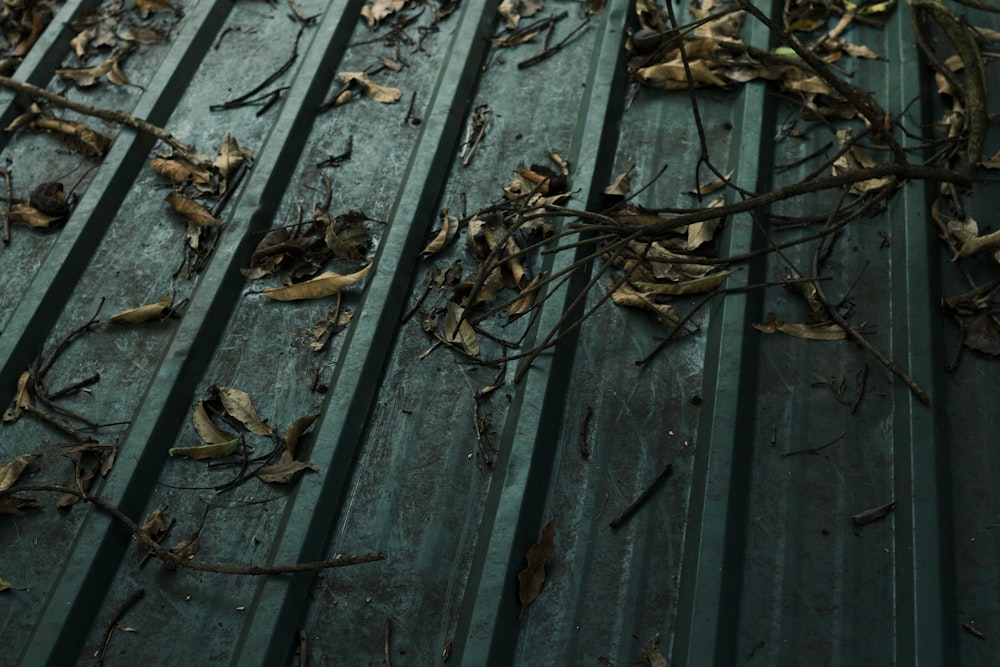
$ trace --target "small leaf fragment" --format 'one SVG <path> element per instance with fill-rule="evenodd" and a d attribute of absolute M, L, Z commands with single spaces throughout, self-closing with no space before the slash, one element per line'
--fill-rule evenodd
<path fill-rule="evenodd" d="M 847 335 L 841 326 L 833 322 L 816 324 L 790 323 L 778 320 L 774 312 L 768 314 L 768 320 L 763 323 L 752 323 L 753 328 L 763 333 L 772 334 L 776 332 L 780 332 L 790 336 L 810 340 L 820 340 L 829 341 L 845 339 Z"/>
<path fill-rule="evenodd" d="M 519 591 L 519 598 L 523 608 L 535 600 L 539 594 L 542 586 L 545 581 L 545 565 L 554 552 L 555 548 L 555 537 L 554 518 L 542 528 L 540 539 L 528 550 L 525 556 L 528 565 L 518 573 Z"/>
<path fill-rule="evenodd" d="M 679 318 L 674 308 L 668 304 L 660 304 L 655 301 L 655 294 L 651 292 L 641 292 L 627 283 L 621 283 L 611 294 L 612 301 L 617 305 L 653 311 L 666 325 L 675 326 L 679 323 Z M 614 285 L 609 285 L 609 289 Z"/>
<path fill-rule="evenodd" d="M 703 196 L 718 191 L 727 185 L 735 172 L 735 170 L 730 170 L 724 177 L 714 180 L 709 183 L 701 185 L 691 190 L 689 194 L 699 195 Z"/>
<path fill-rule="evenodd" d="M 646 293 L 662 295 L 681 296 L 705 293 L 713 290 L 720 286 L 733 271 L 725 270 L 678 283 L 640 282 L 634 282 L 636 288 Z"/>
<path fill-rule="evenodd" d="M 352 274 L 344 275 L 333 272 L 326 272 L 310 280 L 284 287 L 268 288 L 260 293 L 274 300 L 287 301 L 322 298 L 333 295 L 361 280 L 371 268 L 372 264 L 370 263 L 362 269 Z"/>
<path fill-rule="evenodd" d="M 236 450 L 240 442 L 237 438 L 227 442 L 187 447 L 179 447 L 171 448 L 168 452 L 170 456 L 182 456 L 191 459 L 198 460 L 222 458 L 233 454 Z"/>
<path fill-rule="evenodd" d="M 263 467 L 256 474 L 260 479 L 266 483 L 286 484 L 292 482 L 301 473 L 306 470 L 311 470 L 315 472 L 319 472 L 318 467 L 313 463 L 293 460 Z"/>
<path fill-rule="evenodd" d="M 13 223 L 22 223 L 38 229 L 47 229 L 55 223 L 65 219 L 61 216 L 54 216 L 46 214 L 39 210 L 27 204 L 17 203 L 13 205 L 8 213 L 9 220 Z"/>

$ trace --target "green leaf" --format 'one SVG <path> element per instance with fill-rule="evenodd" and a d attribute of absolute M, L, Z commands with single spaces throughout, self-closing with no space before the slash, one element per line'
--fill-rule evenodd
<path fill-rule="evenodd" d="M 233 454 L 236 450 L 240 442 L 237 438 L 227 442 L 190 447 L 179 447 L 171 448 L 168 453 L 172 456 L 182 456 L 191 459 L 196 460 L 220 458 Z"/>

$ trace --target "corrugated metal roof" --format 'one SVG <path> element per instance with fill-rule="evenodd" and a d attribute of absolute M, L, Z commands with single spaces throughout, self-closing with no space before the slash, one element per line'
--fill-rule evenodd
<path fill-rule="evenodd" d="M 214 251 L 199 272 L 185 271 L 185 226 L 164 200 L 170 185 L 146 166 L 165 147 L 148 134 L 62 110 L 115 140 L 104 159 L 89 161 L 45 133 L 0 133 L 16 200 L 47 181 L 61 181 L 78 199 L 67 222 L 48 233 L 17 226 L 0 256 L 6 289 L 0 291 L 0 388 L 12 399 L 19 377 L 90 319 L 172 296 L 181 316 L 133 327 L 99 324 L 64 347 L 45 379 L 51 391 L 99 373 L 100 380 L 60 402 L 103 426 L 83 432 L 117 448 L 113 467 L 88 492 L 141 525 L 157 507 L 176 521 L 165 545 L 199 534 L 198 562 L 243 566 L 299 563 L 379 552 L 383 560 L 307 573 L 255 576 L 168 570 L 143 558 L 123 523 L 91 502 L 59 511 L 43 491 L 29 492 L 44 508 L 0 520 L 1 577 L 20 589 L 0 591 L 2 664 L 89 664 L 123 611 L 103 654 L 105 663 L 354 664 L 633 664 L 652 640 L 673 665 L 774 664 L 994 664 L 1000 616 L 994 402 L 1000 390 L 992 359 L 966 351 L 955 371 L 945 371 L 960 340 L 937 306 L 940 297 L 969 291 L 929 214 L 938 184 L 912 180 L 880 211 L 844 227 L 823 267 L 831 299 L 849 293 L 851 322 L 926 389 L 929 407 L 868 354 L 848 342 L 811 341 L 754 330 L 769 315 L 806 319 L 801 296 L 782 287 L 729 292 L 692 315 L 689 334 L 639 366 L 668 330 L 651 316 L 607 304 L 530 365 L 480 366 L 442 348 L 407 313 L 420 302 L 431 268 L 474 261 L 460 241 L 425 259 L 442 207 L 463 215 L 493 203 L 519 163 L 545 162 L 553 150 L 570 160 L 571 207 L 600 210 L 602 189 L 624 170 L 649 185 L 634 201 L 650 207 L 696 207 L 687 191 L 706 176 L 688 93 L 631 89 L 625 74 L 627 28 L 635 26 L 631 3 L 549 3 L 535 19 L 566 11 L 549 44 L 586 22 L 557 54 L 532 67 L 517 67 L 541 48 L 537 40 L 513 50 L 490 43 L 501 27 L 495 0 L 408 7 L 408 25 L 390 16 L 372 33 L 358 0 L 302 1 L 295 5 L 191 1 L 142 19 L 134 8 L 88 1 L 63 4 L 13 76 L 83 102 L 144 118 L 213 157 L 227 132 L 254 152 L 253 162 L 223 209 Z M 309 330 L 330 311 L 330 299 L 275 303 L 240 273 L 267 230 L 299 221 L 328 195 L 330 215 L 362 211 L 373 238 L 373 272 L 341 302 L 354 316 L 323 353 L 308 349 Z M 697 102 L 712 158 L 748 193 L 765 193 L 800 180 L 836 150 L 824 125 L 799 122 L 803 137 L 788 132 L 799 110 L 764 83 L 698 90 Z M 250 481 L 217 492 L 243 470 L 170 458 L 168 449 L 200 443 L 190 416 L 214 386 L 240 388 L 278 433 L 303 416 L 319 414 L 301 454 L 318 468 L 286 486 Z M 901 2 L 875 26 L 854 25 L 848 36 L 885 57 L 846 66 L 912 134 L 895 133 L 913 156 L 932 153 L 919 136 L 944 114 L 931 74 L 914 44 L 909 5 Z M 72 89 L 53 70 L 74 65 L 71 22 L 95 9 L 169 35 L 122 60 L 129 85 Z M 528 318 L 487 320 L 483 357 L 531 349 L 572 314 L 599 304 L 606 278 L 578 304 L 590 275 L 579 270 Z M 18 485 L 72 485 L 76 473 L 64 431 L 26 415 L 1 430 L 0 465 L 26 453 L 34 458 Z M 744 262 L 725 284 L 733 289 L 810 273 L 815 244 L 802 244 Z M 393 59 L 373 80 L 402 91 L 396 105 L 362 99 L 320 114 L 315 110 L 342 86 L 336 72 L 371 71 Z M 522 610 L 517 585 L 525 554 L 551 519 L 557 534 L 541 594 Z M 726 218 L 716 246 L 720 257 L 742 255 L 772 242 L 745 212 Z M 248 92 L 287 61 L 277 104 L 212 111 L 210 107 Z M 964 198 L 967 213 L 990 230 L 996 185 L 983 179 Z M 533 272 L 557 275 L 595 250 L 584 246 L 534 259 Z M 829 211 L 837 198 L 829 192 L 774 207 L 788 217 Z M 759 49 L 775 45 L 765 26 L 748 19 L 741 38 Z M 472 116 L 487 109 L 488 127 L 465 166 Z M 4 126 L 24 111 L 26 99 L 1 91 Z M 896 502 L 886 518 L 859 526 L 851 515 Z M 618 528 L 608 524 L 649 487 L 650 499 Z M 995 265 L 964 263 L 982 285 L 995 279 Z M 977 25 L 999 27 L 996 15 L 964 9 Z M 268 451 L 269 439 L 250 437 L 251 457 Z M 815 230 L 770 228 L 781 241 Z M 767 15 L 780 16 L 784 3 L 754 2 Z M 674 301 L 682 315 L 696 305 L 698 296 Z M 316 168 L 351 149 L 338 167 Z"/>

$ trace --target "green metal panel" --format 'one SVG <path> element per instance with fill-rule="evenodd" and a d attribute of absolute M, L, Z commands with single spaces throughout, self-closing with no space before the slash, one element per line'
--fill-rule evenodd
<path fill-rule="evenodd" d="M 608 304 L 537 359 L 515 384 L 522 362 L 510 361 L 500 376 L 508 383 L 483 403 L 496 439 L 495 462 L 478 467 L 472 396 L 497 378 L 495 368 L 464 364 L 403 317 L 420 298 L 431 267 L 469 258 L 460 241 L 431 259 L 420 256 L 442 209 L 472 211 L 495 200 L 517 163 L 544 162 L 552 149 L 570 160 L 571 206 L 599 208 L 603 186 L 634 165 L 634 184 L 668 170 L 635 200 L 644 206 L 692 206 L 687 190 L 706 177 L 687 93 L 634 92 L 626 79 L 624 44 L 635 3 L 610 0 L 558 54 L 530 68 L 517 67 L 533 46 L 505 50 L 490 41 L 501 25 L 495 0 L 466 0 L 431 30 L 432 6 L 397 34 L 391 18 L 373 33 L 361 16 L 363 0 L 304 0 L 296 5 L 317 20 L 303 29 L 296 59 L 275 85 L 287 86 L 276 106 L 212 112 L 208 107 L 248 90 L 287 60 L 300 27 L 284 5 L 204 0 L 185 4 L 168 42 L 141 48 L 126 61 L 132 86 L 68 94 L 145 118 L 210 153 L 228 132 L 254 151 L 254 163 L 224 211 L 218 247 L 200 275 L 175 275 L 185 232 L 163 200 L 167 188 L 144 166 L 157 150 L 151 137 L 100 123 L 115 143 L 89 173 L 48 135 L 3 134 L 0 145 L 19 192 L 53 176 L 77 184 L 79 202 L 66 226 L 46 234 L 20 228 L 0 253 L 0 390 L 7 401 L 22 370 L 106 303 L 108 313 L 173 294 L 189 300 L 181 318 L 137 328 L 102 328 L 72 343 L 51 373 L 57 385 L 100 371 L 100 383 L 68 404 L 111 425 L 100 432 L 120 446 L 115 466 L 91 491 L 139 523 L 158 506 L 177 518 L 173 542 L 201 529 L 200 561 L 269 565 L 380 551 L 384 561 L 323 572 L 257 577 L 163 570 L 156 561 L 141 565 L 128 529 L 91 505 L 44 511 L 0 519 L 0 576 L 27 590 L 0 591 L 1 664 L 89 664 L 115 611 L 140 587 L 146 592 L 121 621 L 139 632 L 114 634 L 104 659 L 109 664 L 297 664 L 306 645 L 310 664 L 438 664 L 444 651 L 452 665 L 633 664 L 652 636 L 672 665 L 795 664 L 993 664 L 998 605 L 996 502 L 1000 459 L 992 446 L 998 385 L 993 361 L 967 352 L 955 373 L 944 371 L 958 338 L 937 307 L 941 297 L 965 291 L 928 215 L 936 184 L 909 183 L 883 212 L 845 228 L 824 271 L 830 296 L 852 291 L 853 318 L 871 326 L 870 338 L 928 390 L 929 408 L 854 345 L 762 335 L 751 326 L 773 313 L 804 320 L 802 297 L 780 287 L 717 297 L 691 321 L 698 329 L 641 366 L 663 325 Z M 351 158 L 329 170 L 331 214 L 363 210 L 374 239 L 372 274 L 343 298 L 355 317 L 322 356 L 295 345 L 297 337 L 328 310 L 328 301 L 279 303 L 264 299 L 241 274 L 264 231 L 293 222 L 326 195 L 318 164 L 352 143 Z M 220 495 L 220 469 L 168 457 L 168 448 L 197 443 L 191 408 L 214 385 L 243 388 L 272 426 L 282 429 L 304 415 L 320 415 L 302 450 L 320 469 L 281 489 L 252 481 Z M 783 168 L 822 149 L 831 134 L 823 128 L 791 139 L 785 122 L 797 110 L 756 81 L 734 90 L 699 89 L 696 98 L 712 160 L 748 192 L 765 192 L 802 178 L 822 158 Z M 930 74 L 913 43 L 909 4 L 900 3 L 881 29 L 855 25 L 849 34 L 887 59 L 855 63 L 854 84 L 870 89 L 909 128 L 927 128 L 943 113 Z M 581 300 L 589 273 L 555 287 L 533 320 L 487 323 L 525 349 L 604 298 L 603 281 Z M 24 417 L 0 430 L 0 466 L 22 452 L 36 454 L 29 483 L 62 484 L 73 471 L 56 433 Z M 65 3 L 14 77 L 62 91 L 54 69 L 72 62 L 69 23 L 99 3 Z M 389 56 L 405 65 L 376 79 L 403 92 L 395 106 L 363 100 L 320 114 L 315 110 L 339 87 L 338 71 L 365 71 Z M 815 244 L 757 257 L 726 282 L 732 288 L 809 273 Z M 522 611 L 516 585 L 524 554 L 552 519 L 557 543 L 540 597 Z M 727 218 L 717 249 L 725 257 L 770 244 L 752 214 Z M 854 381 L 866 362 L 865 395 L 855 414 L 831 395 L 828 380 Z M 608 525 L 670 463 L 673 473 L 638 513 L 617 530 Z M 461 153 L 473 111 L 490 108 L 489 128 L 468 165 Z M 978 182 L 969 212 L 990 230 L 995 186 Z M 539 16 L 567 10 L 552 39 L 565 37 L 583 16 L 579 3 L 553 2 Z M 773 207 L 781 214 L 804 215 L 834 204 L 831 193 Z M 545 255 L 537 269 L 556 275 L 590 250 Z M 849 516 L 894 500 L 896 509 L 882 521 L 856 527 Z M 765 27 L 748 19 L 742 39 L 761 49 L 776 45 Z M 19 114 L 26 99 L 0 90 L 3 123 Z M 777 18 L 784 3 L 761 1 L 754 6 Z M 977 24 L 1000 26 L 997 16 L 968 11 Z M 810 232 L 770 230 L 784 241 Z M 991 281 L 990 267 L 975 265 L 978 280 Z M 917 154 L 920 131 L 902 141 Z M 785 456 L 828 443 L 813 454 Z"/>

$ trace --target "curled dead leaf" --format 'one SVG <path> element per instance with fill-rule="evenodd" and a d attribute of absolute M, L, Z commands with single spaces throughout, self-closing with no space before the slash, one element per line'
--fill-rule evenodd
<path fill-rule="evenodd" d="M 116 324 L 137 324 L 147 322 L 151 320 L 158 320 L 168 316 L 173 312 L 171 305 L 172 300 L 170 295 L 167 295 L 157 302 L 130 309 L 125 310 L 109 317 L 105 322 Z"/>
<path fill-rule="evenodd" d="M 25 409 L 32 405 L 29 387 L 29 382 L 32 376 L 30 371 L 23 371 L 19 377 L 16 391 L 12 406 L 5 411 L 3 418 L 3 422 L 11 422 L 17 420 L 21 415 Z"/>
<path fill-rule="evenodd" d="M 211 419 L 204 404 L 204 401 L 199 400 L 192 415 L 192 424 L 196 432 L 206 444 L 216 444 L 228 442 L 236 439 L 236 436 L 220 429 L 215 424 Z"/>
<path fill-rule="evenodd" d="M 753 327 L 760 332 L 770 334 L 778 332 L 794 337 L 811 340 L 820 340 L 829 341 L 846 339 L 846 334 L 844 329 L 834 322 L 814 324 L 798 323 L 791 323 L 780 321 L 772 311 L 768 316 L 768 320 L 763 323 L 753 323 Z"/>
<path fill-rule="evenodd" d="M 63 220 L 63 216 L 55 216 L 46 214 L 35 208 L 29 205 L 21 203 L 13 204 L 8 214 L 11 223 L 18 223 L 25 224 L 38 229 L 48 229 L 55 223 Z"/>
<path fill-rule="evenodd" d="M 718 191 L 727 185 L 735 172 L 735 170 L 730 170 L 725 176 L 699 186 L 691 190 L 689 194 L 699 195 L 703 196 Z"/>
<path fill-rule="evenodd" d="M 443 209 L 440 216 L 442 221 L 441 227 L 436 233 L 434 238 L 420 253 L 427 256 L 435 254 L 441 250 L 457 233 L 459 221 L 456 217 L 448 215 L 448 209 Z"/>
<path fill-rule="evenodd" d="M 155 173 L 176 183 L 191 182 L 198 184 L 209 184 L 212 179 L 212 172 L 203 165 L 196 164 L 179 156 L 153 158 L 150 162 L 150 167 Z"/>
<path fill-rule="evenodd" d="M 282 456 L 282 462 L 286 462 L 294 460 L 299 439 L 307 432 L 320 415 L 316 414 L 314 415 L 308 415 L 298 419 L 289 426 L 284 435 L 285 451 Z"/>
<path fill-rule="evenodd" d="M 321 298 L 333 295 L 358 282 L 368 273 L 372 266 L 371 262 L 362 269 L 352 274 L 344 275 L 333 272 L 327 272 L 307 281 L 284 287 L 270 288 L 264 290 L 260 293 L 274 300 L 285 301 L 301 300 Z"/>
<path fill-rule="evenodd" d="M 183 216 L 190 222 L 198 226 L 220 226 L 223 222 L 214 216 L 202 205 L 190 198 L 176 193 L 171 193 L 167 196 L 166 200 L 175 211 Z"/>
<path fill-rule="evenodd" d="M 651 292 L 641 292 L 625 281 L 610 293 L 612 300 L 616 305 L 648 310 L 654 312 L 666 325 L 675 326 L 679 323 L 679 318 L 674 308 L 668 304 L 660 304 L 655 301 L 655 294 Z M 609 286 L 609 292 L 613 286 L 613 284 Z"/>

